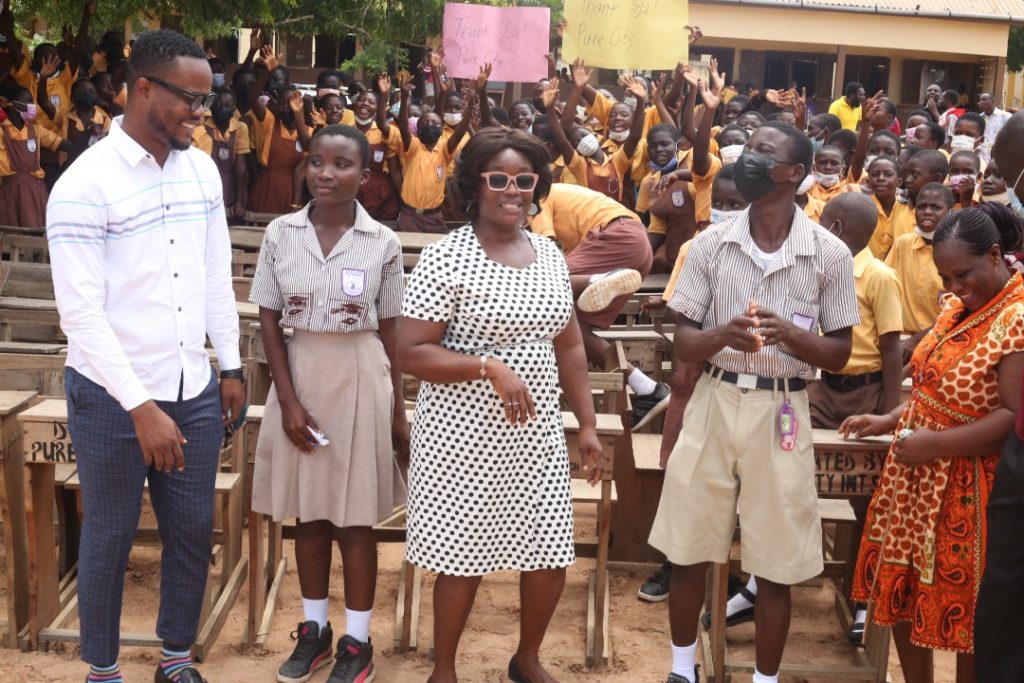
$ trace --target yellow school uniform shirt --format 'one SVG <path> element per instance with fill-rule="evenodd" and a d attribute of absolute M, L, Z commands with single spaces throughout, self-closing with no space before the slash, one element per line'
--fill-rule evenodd
<path fill-rule="evenodd" d="M 825 207 L 825 202 L 812 196 L 808 195 L 806 204 L 804 207 L 804 212 L 813 222 L 820 224 L 821 220 L 821 215 Z"/>
<path fill-rule="evenodd" d="M 910 334 L 917 333 L 934 325 L 939 312 L 939 296 L 942 289 L 942 281 L 932 258 L 932 245 L 915 232 L 911 232 L 896 239 L 886 259 L 886 264 L 896 271 L 902 290 L 901 304 L 903 321 L 903 332 Z"/>
<path fill-rule="evenodd" d="M 617 218 L 625 218 L 640 221 L 638 216 L 611 198 L 584 187 L 563 183 L 554 183 L 546 198 L 540 202 L 540 213 L 530 218 L 530 227 L 534 233 L 555 239 L 567 253 L 576 247 L 587 233 L 591 230 L 603 227 Z"/>
<path fill-rule="evenodd" d="M 869 248 L 865 248 L 854 257 L 853 269 L 860 321 L 852 330 L 852 350 L 849 361 L 840 374 L 849 375 L 860 375 L 882 370 L 882 363 L 879 340 L 882 335 L 902 331 L 903 325 L 901 302 L 902 294 L 899 279 L 895 271 L 874 256 Z"/>
<path fill-rule="evenodd" d="M 59 147 L 63 140 L 56 134 L 38 124 L 25 124 L 20 131 L 8 120 L 4 120 L 1 124 L 11 139 L 17 141 L 24 141 L 28 139 L 30 126 L 34 127 L 37 144 L 53 151 L 58 151 Z M 0 177 L 15 176 L 7 151 L 5 138 L 0 134 Z M 44 173 L 40 168 L 30 174 L 37 178 L 44 178 Z"/>
<path fill-rule="evenodd" d="M 608 119 L 611 108 L 618 102 L 608 98 L 599 92 L 595 96 L 594 102 L 587 109 L 590 114 L 600 122 L 602 131 L 607 129 Z M 646 138 L 647 133 L 651 127 L 662 122 L 656 106 L 646 107 L 643 113 L 644 119 L 643 137 Z"/>
<path fill-rule="evenodd" d="M 72 107 L 59 119 L 60 127 L 59 135 L 65 139 L 69 139 L 69 132 L 72 127 L 79 133 L 85 132 L 85 124 L 79 117 L 75 109 Z M 110 116 L 99 106 L 93 107 L 93 113 L 91 121 L 98 128 L 103 138 L 109 133 L 112 120 Z M 62 153 L 60 156 L 60 162 L 62 166 L 67 159 L 67 155 Z"/>
<path fill-rule="evenodd" d="M 259 121 L 254 112 L 250 111 L 245 117 L 251 144 L 251 149 L 258 154 L 258 162 L 264 166 L 268 164 L 270 149 L 274 127 L 278 124 L 274 113 L 267 109 L 264 116 L 263 121 Z M 281 126 L 281 135 L 283 139 L 293 141 L 298 144 L 298 131 L 289 131 L 286 126 Z"/>
<path fill-rule="evenodd" d="M 843 128 L 855 131 L 862 117 L 862 107 L 859 106 L 855 108 L 850 106 L 845 97 L 841 97 L 830 104 L 828 113 L 837 116 L 840 120 Z"/>
<path fill-rule="evenodd" d="M 454 155 L 448 152 L 448 145 L 439 140 L 432 150 L 428 150 L 417 137 L 412 136 L 409 148 L 400 154 L 404 177 L 401 194 L 402 201 L 411 208 L 423 210 L 435 209 L 443 205 L 445 193 L 445 184 Z"/>
<path fill-rule="evenodd" d="M 695 218 L 698 223 L 710 221 L 712 194 L 712 185 L 715 177 L 721 168 L 721 162 L 716 157 L 711 156 L 711 165 L 707 173 L 703 175 L 698 175 L 691 170 L 693 180 L 687 184 L 690 201 L 694 203 Z M 657 171 L 648 174 L 640 185 L 636 205 L 636 212 L 641 213 L 649 210 L 653 189 L 663 175 Z M 649 233 L 665 235 L 667 231 L 667 226 L 663 218 L 651 214 L 648 229 Z"/>
<path fill-rule="evenodd" d="M 847 180 L 843 179 L 830 188 L 825 188 L 816 181 L 808 192 L 808 196 L 819 200 L 826 203 L 831 199 L 844 191 L 844 188 L 847 184 Z"/>
<path fill-rule="evenodd" d="M 40 107 L 38 117 L 38 123 L 55 134 L 60 134 L 61 125 L 61 118 L 71 107 L 70 91 L 75 79 L 69 65 L 65 64 L 61 71 L 47 80 L 46 87 L 49 98 L 56 111 L 56 117 L 52 120 Z M 16 70 L 12 68 L 11 72 L 16 82 L 30 92 L 35 102 L 37 98 L 38 74 L 31 69 L 31 62 L 25 50 L 20 68 Z"/>
<path fill-rule="evenodd" d="M 591 173 L 600 181 L 610 186 L 612 178 L 617 179 L 619 200 L 623 197 L 623 184 L 627 173 L 630 169 L 632 164 L 631 158 L 627 157 L 624 149 L 620 148 L 611 155 L 605 155 L 604 164 L 599 164 L 590 157 L 584 157 L 574 151 L 572 159 L 566 167 L 581 186 L 589 187 L 588 166 Z"/>
<path fill-rule="evenodd" d="M 229 122 L 227 132 L 224 136 L 217 127 L 213 124 L 213 138 L 208 132 L 205 124 L 212 124 L 212 120 L 208 116 L 203 120 L 203 125 L 197 126 L 193 134 L 193 145 L 208 155 L 212 154 L 214 142 L 226 142 L 229 137 L 236 132 L 238 133 L 235 142 L 235 155 L 249 154 L 251 149 L 249 129 L 246 124 L 233 118 Z"/>
<path fill-rule="evenodd" d="M 462 150 L 469 141 L 471 134 L 468 130 L 461 140 L 454 153 L 451 157 L 447 171 L 450 174 L 454 173 L 454 166 L 455 162 Z M 447 124 L 443 124 L 442 129 L 442 134 L 437 144 L 447 146 L 447 142 L 455 132 L 455 128 Z"/>
<path fill-rule="evenodd" d="M 885 259 L 896 239 L 902 235 L 913 232 L 916 224 L 915 214 L 913 209 L 908 205 L 896 200 L 890 214 L 886 215 L 884 209 L 878 199 L 872 195 L 878 214 L 878 219 L 875 230 L 869 242 L 868 247 L 876 258 Z"/>

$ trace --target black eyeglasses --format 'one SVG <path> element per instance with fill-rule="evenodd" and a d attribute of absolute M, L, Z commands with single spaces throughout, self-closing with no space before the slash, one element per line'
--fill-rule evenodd
<path fill-rule="evenodd" d="M 534 190 L 538 182 L 539 178 L 538 174 L 530 173 L 521 173 L 514 176 L 503 172 L 485 172 L 480 174 L 485 180 L 489 189 L 496 192 L 501 192 L 507 189 L 514 183 L 517 190 L 524 192 L 528 192 Z"/>
<path fill-rule="evenodd" d="M 190 111 L 194 112 L 200 109 L 209 109 L 216 99 L 217 94 L 212 92 L 207 94 L 190 91 L 176 86 L 156 77 L 148 76 L 145 79 L 157 84 L 185 100 L 189 102 Z"/>

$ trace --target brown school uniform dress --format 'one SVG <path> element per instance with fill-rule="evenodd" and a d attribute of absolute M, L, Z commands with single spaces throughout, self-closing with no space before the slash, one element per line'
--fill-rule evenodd
<path fill-rule="evenodd" d="M 45 217 L 48 195 L 40 162 L 40 153 L 43 146 L 54 151 L 58 148 L 60 140 L 57 136 L 33 123 L 25 123 L 26 137 L 22 140 L 9 120 L 0 123 L 3 146 L 0 167 L 0 225 L 6 225 L 39 228 L 45 227 Z"/>
<path fill-rule="evenodd" d="M 291 209 L 293 196 L 293 173 L 303 157 L 303 152 L 297 139 L 284 134 L 284 125 L 275 120 L 271 133 L 266 154 L 260 154 L 263 167 L 258 175 L 250 193 L 249 208 L 253 212 L 285 214 Z M 272 116 L 272 112 L 267 111 L 266 116 Z"/>
<path fill-rule="evenodd" d="M 294 330 L 287 346 L 289 366 L 297 397 L 330 442 L 307 455 L 294 446 L 284 432 L 281 409 L 274 386 L 270 389 L 256 450 L 251 509 L 278 519 L 297 518 L 303 521 L 326 520 L 338 527 L 374 525 L 406 500 L 406 488 L 393 455 L 391 429 L 394 400 L 390 363 L 378 333 L 379 320 L 397 317 L 401 313 L 403 277 L 400 243 L 393 232 L 372 219 L 357 203 L 355 222 L 324 259 L 316 232 L 307 215 L 312 204 L 299 211 L 276 219 L 267 227 L 249 300 L 263 308 L 283 311 L 281 326 Z"/>
<path fill-rule="evenodd" d="M 389 125 L 389 136 L 386 140 L 379 128 L 374 123 L 366 133 L 370 146 L 370 175 L 366 182 L 361 186 L 357 195 L 357 199 L 371 217 L 377 220 L 397 220 L 399 212 L 398 198 L 388 168 L 387 160 L 395 155 L 397 150 L 401 148 L 402 142 L 397 126 Z"/>

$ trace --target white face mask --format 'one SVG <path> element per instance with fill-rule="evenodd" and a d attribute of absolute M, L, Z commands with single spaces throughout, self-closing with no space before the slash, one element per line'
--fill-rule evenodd
<path fill-rule="evenodd" d="M 999 203 L 1005 205 L 1009 205 L 1009 200 L 1008 193 L 1004 191 L 1004 192 L 998 194 L 988 195 L 982 195 L 982 199 L 984 202 Z"/>
<path fill-rule="evenodd" d="M 374 120 L 374 118 L 370 118 L 364 119 L 357 116 L 355 120 L 361 126 L 365 126 L 371 124 Z"/>
<path fill-rule="evenodd" d="M 592 157 L 600 148 L 599 142 L 596 136 L 592 133 L 589 133 L 579 141 L 576 147 L 576 151 L 581 155 L 585 157 Z"/>
<path fill-rule="evenodd" d="M 951 143 L 951 149 L 955 151 L 974 151 L 974 144 L 975 140 L 971 136 L 963 135 L 953 135 Z"/>
<path fill-rule="evenodd" d="M 451 126 L 456 126 L 460 124 L 463 119 L 463 113 L 445 113 L 443 117 L 445 123 Z"/>
<path fill-rule="evenodd" d="M 636 97 L 631 96 L 627 96 L 623 98 L 622 103 L 629 107 L 635 111 L 638 105 L 638 101 Z"/>
<path fill-rule="evenodd" d="M 736 162 L 742 153 L 746 145 L 738 144 L 733 144 L 719 149 L 720 157 L 723 164 L 731 164 Z"/>
<path fill-rule="evenodd" d="M 826 188 L 831 188 L 838 184 L 840 179 L 839 174 L 828 174 L 815 172 L 814 179 L 817 183 Z"/>
<path fill-rule="evenodd" d="M 797 190 L 797 194 L 800 195 L 806 194 L 813 186 L 815 181 L 815 175 L 807 175 L 800 185 Z"/>
<path fill-rule="evenodd" d="M 608 138 L 616 142 L 621 143 L 628 139 L 630 131 L 628 129 L 623 131 L 609 131 Z"/>
<path fill-rule="evenodd" d="M 736 217 L 742 214 L 743 210 L 732 210 L 728 211 L 711 208 L 711 222 L 714 224 L 722 222 Z"/>

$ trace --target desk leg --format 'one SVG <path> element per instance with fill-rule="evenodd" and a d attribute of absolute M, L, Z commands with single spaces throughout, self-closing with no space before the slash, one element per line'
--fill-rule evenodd
<path fill-rule="evenodd" d="M 0 518 L 2 522 L 6 569 L 7 634 L 0 633 L 0 641 L 6 636 L 6 647 L 19 648 L 17 635 L 27 622 L 28 606 L 28 544 L 26 522 L 23 512 L 25 508 L 25 491 L 20 442 L 16 440 L 8 449 L 7 458 L 0 463 Z M 8 442 L 7 435 L 12 427 L 5 422 L 2 427 L 3 438 Z M 16 422 L 12 428 L 17 428 Z"/>
<path fill-rule="evenodd" d="M 55 466 L 51 463 L 35 463 L 25 466 L 25 506 L 28 537 L 29 593 L 28 623 L 30 644 L 33 649 L 38 648 L 39 631 L 50 624 L 59 611 L 59 582 L 54 525 L 54 494 Z"/>

